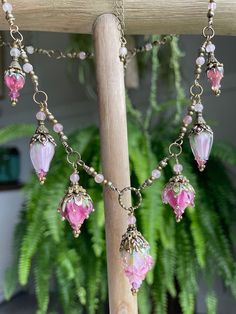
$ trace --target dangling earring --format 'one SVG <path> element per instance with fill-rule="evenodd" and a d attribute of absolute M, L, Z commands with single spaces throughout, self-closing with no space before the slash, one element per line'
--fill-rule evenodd
<path fill-rule="evenodd" d="M 136 223 L 136 219 L 134 215 L 134 210 L 140 206 L 142 199 L 140 192 L 134 188 L 130 187 L 122 190 L 118 198 L 121 207 L 129 211 L 128 218 L 128 227 L 126 233 L 122 236 L 122 240 L 120 246 L 120 250 L 121 256 L 123 263 L 124 272 L 128 279 L 131 286 L 131 291 L 134 296 L 137 293 L 142 283 L 146 276 L 147 272 L 151 269 L 153 265 L 153 261 L 152 257 L 149 253 L 150 248 L 149 244 L 142 235 L 137 229 Z M 123 204 L 122 199 L 123 193 L 129 190 L 134 191 L 140 200 L 139 204 L 134 207 L 127 207 Z"/>
<path fill-rule="evenodd" d="M 183 167 L 178 161 L 177 156 L 175 156 L 176 160 L 176 163 L 173 168 L 175 174 L 169 181 L 164 188 L 162 195 L 162 197 L 163 203 L 167 204 L 168 203 L 174 210 L 175 215 L 176 217 L 176 221 L 179 222 L 181 220 L 185 210 L 187 206 L 194 206 L 195 191 L 191 184 L 190 184 L 188 179 L 184 176 L 182 174 Z"/>
<path fill-rule="evenodd" d="M 16 42 L 13 43 L 13 48 L 11 48 L 10 52 L 11 58 L 12 56 L 12 61 L 8 70 L 5 71 L 4 78 L 5 85 L 10 89 L 9 94 L 12 105 L 15 106 L 18 101 L 19 95 L 20 97 L 19 90 L 20 90 L 24 87 L 25 81 L 25 73 L 23 72 L 21 67 L 19 63 L 19 58 L 21 54 L 20 50 L 19 50 Z"/>
<path fill-rule="evenodd" d="M 36 118 L 38 121 L 38 126 L 34 134 L 31 139 L 30 144 L 30 157 L 34 168 L 41 184 L 43 184 L 46 179 L 46 175 L 49 169 L 51 161 L 53 157 L 55 152 L 55 148 L 56 144 L 53 138 L 49 133 L 48 129 L 45 127 L 44 120 L 46 119 L 46 115 L 44 111 L 44 105 L 42 105 L 41 110 L 36 114 Z"/>
<path fill-rule="evenodd" d="M 89 216 L 94 210 L 93 203 L 91 198 L 83 187 L 79 185 L 79 180 L 80 178 L 77 169 L 76 165 L 74 165 L 74 171 L 69 178 L 71 183 L 64 197 L 60 203 L 58 210 L 59 213 L 61 214 L 62 220 L 67 220 L 70 224 L 73 230 L 74 236 L 78 237 L 80 233 L 80 229 L 85 219 L 89 218 Z"/>

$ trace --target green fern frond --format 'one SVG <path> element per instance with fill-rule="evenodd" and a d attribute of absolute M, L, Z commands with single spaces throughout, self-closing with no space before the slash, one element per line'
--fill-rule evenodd
<path fill-rule="evenodd" d="M 205 301 L 206 302 L 207 314 L 216 314 L 217 306 L 217 298 L 214 292 L 213 291 L 209 291 L 207 295 Z"/>
<path fill-rule="evenodd" d="M 13 124 L 15 125 L 10 125 L 6 127 L 0 129 L 0 145 L 4 144 L 12 140 L 15 140 L 22 137 L 31 137 L 35 130 L 35 126 L 34 125 L 26 124 Z"/>
<path fill-rule="evenodd" d="M 3 288 L 4 296 L 7 301 L 12 297 L 16 289 L 17 285 L 17 268 L 14 264 L 13 266 L 7 268 L 5 272 L 4 279 L 4 283 Z"/>

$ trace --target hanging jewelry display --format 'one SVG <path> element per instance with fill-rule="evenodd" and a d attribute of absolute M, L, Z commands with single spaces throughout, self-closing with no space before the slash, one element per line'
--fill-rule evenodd
<path fill-rule="evenodd" d="M 203 106 L 201 100 L 203 88 L 199 81 L 202 72 L 202 68 L 207 59 L 207 65 L 206 72 L 215 96 L 220 94 L 221 80 L 223 76 L 223 66 L 215 57 L 215 47 L 212 41 L 215 34 L 213 27 L 213 19 L 216 3 L 210 0 L 208 7 L 208 24 L 203 30 L 204 42 L 200 48 L 196 63 L 194 84 L 190 87 L 191 102 L 183 119 L 177 138 L 170 144 L 167 156 L 163 157 L 147 179 L 137 188 L 129 186 L 120 189 L 111 181 L 96 171 L 82 160 L 80 154 L 69 145 L 67 136 L 64 134 L 63 127 L 49 110 L 47 93 L 39 88 L 38 78 L 29 59 L 28 55 L 36 52 L 60 58 L 78 58 L 82 60 L 93 57 L 93 53 L 86 53 L 82 51 L 72 54 L 45 50 L 24 45 L 23 36 L 15 23 L 15 19 L 12 13 L 12 6 L 6 0 L 2 0 L 2 7 L 6 15 L 6 19 L 9 24 L 10 34 L 13 44 L 3 42 L 0 37 L 0 43 L 5 46 L 10 47 L 10 53 L 12 60 L 10 67 L 5 73 L 5 82 L 10 91 L 11 103 L 15 105 L 19 97 L 19 90 L 23 88 L 25 81 L 25 73 L 30 75 L 34 87 L 33 100 L 38 105 L 40 110 L 36 115 L 38 122 L 38 127 L 30 142 L 30 156 L 35 170 L 39 179 L 40 183 L 44 183 L 56 146 L 55 141 L 44 124 L 46 119 L 52 124 L 54 132 L 58 134 L 61 143 L 65 150 L 68 163 L 73 166 L 74 171 L 70 178 L 71 183 L 59 206 L 58 210 L 64 220 L 69 222 L 76 238 L 79 234 L 81 226 L 94 209 L 91 198 L 79 183 L 78 167 L 89 175 L 93 177 L 96 183 L 104 185 L 116 193 L 121 207 L 128 212 L 128 229 L 121 239 L 120 250 L 125 274 L 130 282 L 132 294 L 136 294 L 147 273 L 153 265 L 153 260 L 149 252 L 150 247 L 148 243 L 137 229 L 134 213 L 142 204 L 142 192 L 153 184 L 155 180 L 159 179 L 163 170 L 172 159 L 176 162 L 173 168 L 174 174 L 165 187 L 162 194 L 163 202 L 173 207 L 177 222 L 181 220 L 187 206 L 194 206 L 195 191 L 187 178 L 182 174 L 183 168 L 178 159 L 181 155 L 184 138 L 188 127 L 192 122 L 195 114 L 195 123 L 189 133 L 190 146 L 200 171 L 204 169 L 210 154 L 213 141 L 213 132 L 203 118 Z M 164 45 L 167 41 L 167 36 L 162 40 L 147 44 L 140 48 L 136 48 L 130 51 L 126 47 L 124 15 L 124 0 L 116 0 L 115 14 L 118 20 L 118 26 L 120 33 L 121 47 L 117 53 L 125 67 L 132 56 L 139 52 L 148 51 L 155 45 Z M 126 191 L 133 191 L 139 200 L 137 205 L 128 207 L 123 203 L 123 196 Z"/>

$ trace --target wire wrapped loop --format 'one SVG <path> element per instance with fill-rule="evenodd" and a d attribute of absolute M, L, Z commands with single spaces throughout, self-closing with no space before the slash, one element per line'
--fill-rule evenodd
<path fill-rule="evenodd" d="M 140 190 L 136 188 L 132 187 L 127 187 L 123 189 L 122 189 L 119 194 L 118 199 L 120 206 L 124 209 L 133 213 L 135 209 L 139 208 L 141 206 L 142 202 L 142 196 Z M 128 191 L 133 191 L 136 195 L 138 197 L 138 201 L 136 205 L 134 206 L 127 207 L 123 202 L 123 199 L 122 201 L 124 194 Z"/>

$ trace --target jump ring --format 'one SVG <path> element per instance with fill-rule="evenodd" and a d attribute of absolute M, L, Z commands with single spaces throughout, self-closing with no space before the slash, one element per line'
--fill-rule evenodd
<path fill-rule="evenodd" d="M 67 159 L 68 163 L 74 166 L 81 158 L 81 155 L 76 151 L 71 150 L 73 151 L 67 154 Z"/>
<path fill-rule="evenodd" d="M 212 26 L 207 26 L 205 27 L 204 27 L 202 32 L 204 37 L 207 38 L 211 39 L 215 36 L 215 32 Z"/>
<path fill-rule="evenodd" d="M 119 194 L 118 199 L 119 203 L 122 208 L 126 210 L 134 212 L 133 211 L 138 208 L 139 208 L 142 202 L 142 196 L 139 190 L 133 187 L 127 187 L 123 189 L 122 189 Z M 127 207 L 122 201 L 122 198 L 127 191 L 132 191 L 137 195 L 138 199 L 138 203 L 134 206 Z"/>
<path fill-rule="evenodd" d="M 190 89 L 190 94 L 195 97 L 196 96 L 201 96 L 203 93 L 203 87 L 199 84 L 195 84 L 191 86 Z"/>
<path fill-rule="evenodd" d="M 181 144 L 180 144 L 176 142 L 172 143 L 169 147 L 169 151 L 170 155 L 177 157 L 182 153 L 182 148 Z M 176 152 L 174 152 L 172 151 L 174 146 L 175 147 L 179 150 Z"/>
<path fill-rule="evenodd" d="M 33 96 L 33 99 L 35 103 L 39 104 L 39 105 L 43 103 L 47 103 L 48 99 L 48 95 L 43 91 L 39 90 L 40 91 L 36 91 Z M 41 97 L 43 99 L 38 99 Z"/>

